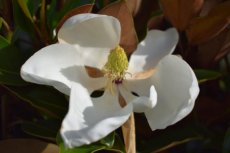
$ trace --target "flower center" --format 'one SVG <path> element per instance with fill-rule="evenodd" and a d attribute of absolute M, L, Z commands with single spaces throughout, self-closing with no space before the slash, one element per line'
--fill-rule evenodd
<path fill-rule="evenodd" d="M 123 48 L 119 46 L 115 47 L 117 48 L 112 49 L 108 57 L 108 60 L 103 69 L 105 73 L 105 77 L 106 76 L 113 82 L 117 84 L 121 84 L 123 79 L 124 79 L 126 72 L 126 71 L 128 68 L 128 59 L 125 52 Z"/>

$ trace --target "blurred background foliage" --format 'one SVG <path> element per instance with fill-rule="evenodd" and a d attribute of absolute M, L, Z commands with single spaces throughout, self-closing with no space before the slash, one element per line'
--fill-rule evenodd
<path fill-rule="evenodd" d="M 32 84 L 23 81 L 20 76 L 20 67 L 30 56 L 41 48 L 50 44 L 57 42 L 56 35 L 56 31 L 62 22 L 67 18 L 72 15 L 83 12 L 90 12 L 97 13 L 106 6 L 110 6 L 110 13 L 117 12 L 127 16 L 127 12 L 132 16 L 139 41 L 145 37 L 147 29 L 159 29 L 163 30 L 173 26 L 177 28 L 180 34 L 180 40 L 174 53 L 179 54 L 189 63 L 194 70 L 199 80 L 201 92 L 196 102 L 195 108 L 191 114 L 176 125 L 171 126 L 164 130 L 151 131 L 144 117 L 140 114 L 135 115 L 136 120 L 137 148 L 138 153 L 230 153 L 230 50 L 230 0 L 135 0 L 117 1 L 126 5 L 125 9 L 117 10 L 117 4 L 112 4 L 117 0 L 0 0 L 0 152 L 6 153 L 11 152 L 24 151 L 38 153 L 42 152 L 53 153 L 58 152 L 57 146 L 49 143 L 58 144 L 62 153 L 72 153 L 77 152 L 81 153 L 100 152 L 124 152 L 124 147 L 121 133 L 119 129 L 100 141 L 90 145 L 77 148 L 70 150 L 65 149 L 58 133 L 61 122 L 68 109 L 68 98 L 51 87 Z M 76 8 L 88 4 L 80 10 Z M 19 149 L 16 151 L 12 151 L 12 149 Z"/>

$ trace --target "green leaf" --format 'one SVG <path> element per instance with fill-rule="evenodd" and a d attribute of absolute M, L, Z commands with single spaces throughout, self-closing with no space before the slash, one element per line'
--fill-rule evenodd
<path fill-rule="evenodd" d="M 96 150 L 98 150 L 106 148 L 104 145 L 100 144 L 97 144 L 93 143 L 95 144 L 85 145 L 80 147 L 76 147 L 71 149 L 65 147 L 64 143 L 60 135 L 61 134 L 58 134 L 56 140 L 59 145 L 60 153 L 90 153 Z"/>
<path fill-rule="evenodd" d="M 0 50 L 0 82 L 1 84 L 12 85 L 26 85 L 27 83 L 21 79 L 20 74 L 20 70 L 21 66 L 24 62 L 25 61 L 21 52 L 15 47 L 11 45 L 8 46 L 1 49 Z"/>
<path fill-rule="evenodd" d="M 223 153 L 229 153 L 230 151 L 230 128 L 228 128 L 227 132 L 226 132 L 223 145 L 222 152 Z"/>
<path fill-rule="evenodd" d="M 46 18 L 50 20 L 47 20 L 48 28 L 49 26 L 50 31 L 53 31 L 56 26 L 58 22 L 59 21 L 57 21 L 54 19 L 57 13 L 56 7 L 57 3 L 57 2 L 56 0 L 52 0 L 48 7 L 46 14 Z"/>
<path fill-rule="evenodd" d="M 113 132 L 104 138 L 100 140 L 100 143 L 110 148 L 112 148 L 114 144 L 115 140 L 115 132 Z"/>
<path fill-rule="evenodd" d="M 32 86 L 20 87 L 8 87 L 8 90 L 23 100 L 29 103 L 33 106 L 47 115 L 57 118 L 62 119 L 65 115 L 67 111 L 68 107 L 68 102 L 63 94 L 62 94 L 55 89 L 50 87 L 38 85 L 33 85 L 35 86 L 30 85 Z"/>
<path fill-rule="evenodd" d="M 50 8 L 48 9 L 46 15 L 47 13 L 47 19 L 49 19 L 47 23 L 48 23 L 50 29 L 53 30 L 64 16 L 66 14 L 72 10 L 73 9 L 83 5 L 90 4 L 94 4 L 95 2 L 95 0 L 83 0 L 85 1 L 79 0 L 67 0 L 64 5 L 62 9 L 60 10 L 62 11 L 58 11 L 55 9 L 57 2 L 56 4 L 56 0 L 52 0 L 51 5 L 50 3 Z"/>
<path fill-rule="evenodd" d="M 23 12 L 26 16 L 27 18 L 31 20 L 32 23 L 33 21 L 33 20 L 27 5 L 27 1 L 29 0 L 17 0 L 17 1 Z"/>
<path fill-rule="evenodd" d="M 55 141 L 61 125 L 61 122 L 57 120 L 42 120 L 44 121 L 28 122 L 23 122 L 21 125 L 23 131 L 30 135 L 40 138 L 48 140 Z"/>
<path fill-rule="evenodd" d="M 60 153 L 91 153 L 91 152 L 100 150 L 105 148 L 105 146 L 94 144 L 89 145 L 85 146 L 77 147 L 70 149 L 65 147 L 63 143 L 59 146 L 60 148 Z"/>
<path fill-rule="evenodd" d="M 1 49 L 9 45 L 10 44 L 7 39 L 0 35 L 0 49 Z M 1 28 L 1 24 L 0 26 Z"/>
<path fill-rule="evenodd" d="M 23 11 L 21 7 L 20 7 L 18 2 L 15 0 L 13 0 L 12 3 L 13 9 L 13 13 L 15 25 L 17 27 L 19 27 L 26 32 L 28 32 L 30 35 L 35 37 L 35 31 L 33 23 L 26 15 Z M 23 0 L 21 0 L 21 3 L 24 3 Z"/>
<path fill-rule="evenodd" d="M 207 81 L 216 79 L 222 76 L 222 73 L 216 71 L 201 69 L 195 69 L 194 71 L 199 81 L 199 83 L 202 83 Z"/>
<path fill-rule="evenodd" d="M 36 15 L 37 12 L 40 6 L 41 0 L 27 0 L 27 4 L 29 12 L 30 12 L 31 16 Z"/>
<path fill-rule="evenodd" d="M 111 153 L 124 153 L 123 145 L 118 145 L 119 143 L 123 143 L 121 142 L 116 143 L 117 139 L 115 142 L 114 146 L 108 145 L 108 141 L 110 145 L 112 140 L 113 142 L 115 138 L 118 138 L 116 133 L 114 132 L 112 133 L 98 142 L 93 143 L 89 145 L 86 145 L 69 149 L 65 147 L 62 139 L 60 135 L 61 134 L 58 134 L 56 140 L 59 145 L 60 149 L 60 153 L 93 153 L 98 153 L 102 152 Z M 105 145 L 101 143 L 104 142 L 105 142 Z M 118 148 L 121 146 L 122 146 L 122 148 Z"/>
<path fill-rule="evenodd" d="M 17 73 L 10 72 L 6 71 L 0 69 L 0 84 L 10 85 L 19 86 L 26 85 L 27 83 L 21 79 L 19 74 Z"/>

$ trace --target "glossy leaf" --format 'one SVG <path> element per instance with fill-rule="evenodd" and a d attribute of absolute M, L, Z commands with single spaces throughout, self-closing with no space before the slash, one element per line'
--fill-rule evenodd
<path fill-rule="evenodd" d="M 113 132 L 107 136 L 100 141 L 100 143 L 110 148 L 112 148 L 114 144 L 115 140 L 115 132 Z"/>
<path fill-rule="evenodd" d="M 90 153 L 96 150 L 105 148 L 105 146 L 101 144 L 92 144 L 79 147 L 71 148 L 73 149 L 67 148 L 66 148 L 64 144 L 60 135 L 61 134 L 58 134 L 56 140 L 59 145 L 60 153 L 79 153 L 77 152 L 82 153 Z"/>
<path fill-rule="evenodd" d="M 16 95 L 17 96 L 21 99 L 27 102 L 33 106 L 47 115 L 49 115 L 49 116 L 61 119 L 63 118 L 67 111 L 68 106 L 68 102 L 63 94 L 50 87 L 44 86 L 35 85 L 35 86 L 18 87 L 8 87 L 9 91 Z"/>
<path fill-rule="evenodd" d="M 116 132 L 115 134 L 115 141 L 113 147 L 113 149 L 116 149 L 120 151 L 121 153 L 125 153 L 125 148 L 123 140 L 120 136 L 120 134 L 119 136 Z"/>
<path fill-rule="evenodd" d="M 50 143 L 45 142 L 40 140 L 32 139 L 9 139 L 1 141 L 0 142 L 0 151 L 3 153 L 18 153 L 16 152 L 25 153 L 58 153 L 59 151 L 58 146 Z"/>
<path fill-rule="evenodd" d="M 203 4 L 204 0 L 160 0 L 161 5 L 165 16 L 172 24 L 175 27 L 179 30 L 182 31 L 186 29 L 189 24 L 190 20 L 196 16 L 197 16 L 201 9 Z"/>
<path fill-rule="evenodd" d="M 195 70 L 194 70 L 200 84 L 201 83 L 205 82 L 207 81 L 216 79 L 222 76 L 222 73 L 216 71 L 201 69 L 197 69 Z"/>
<path fill-rule="evenodd" d="M 223 30 L 227 28 L 230 23 L 230 10 L 229 12 L 230 5 L 230 1 L 226 1 L 218 5 L 210 11 L 208 15 L 206 16 L 194 19 L 191 21 L 191 25 L 189 27 L 186 31 L 186 33 L 188 37 L 190 43 L 194 45 L 200 44 L 205 42 L 215 37 L 220 34 Z"/>
<path fill-rule="evenodd" d="M 99 14 L 103 14 L 113 16 L 117 18 L 120 22 L 121 26 L 121 35 L 120 44 L 124 49 L 129 56 L 136 48 L 138 43 L 138 40 L 135 29 L 132 15 L 131 14 L 127 5 L 126 1 L 122 0 L 120 0 L 104 7 L 100 12 L 99 10 Z"/>
<path fill-rule="evenodd" d="M 59 144 L 60 152 L 61 153 L 91 153 L 103 152 L 110 153 L 125 153 L 119 148 L 112 148 L 108 146 L 101 143 L 101 142 L 106 142 L 106 144 L 109 144 L 106 141 L 112 137 L 109 136 L 115 135 L 113 134 L 111 135 L 110 135 L 100 141 L 100 143 L 96 142 L 97 143 L 93 143 L 89 145 L 86 145 L 78 147 L 73 148 L 69 149 L 71 148 L 66 148 L 64 145 L 64 144 L 60 135 L 57 136 L 57 143 Z"/>

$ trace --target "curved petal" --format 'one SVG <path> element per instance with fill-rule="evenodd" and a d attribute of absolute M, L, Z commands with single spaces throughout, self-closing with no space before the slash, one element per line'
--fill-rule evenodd
<path fill-rule="evenodd" d="M 21 71 L 21 75 L 24 80 L 35 83 L 49 85 L 53 86 L 60 91 L 66 94 L 70 93 L 71 82 L 79 82 L 82 84 L 91 92 L 94 90 L 104 87 L 106 82 L 105 78 L 90 78 L 87 73 L 83 64 L 87 62 L 87 58 L 81 52 L 81 50 L 78 50 L 70 45 L 64 44 L 55 44 L 49 46 L 42 49 L 36 53 L 26 61 L 26 63 L 22 66 Z"/>
<path fill-rule="evenodd" d="M 115 18 L 111 16 L 102 15 L 87 13 L 83 14 L 76 15 L 68 19 L 63 25 L 59 31 L 58 36 L 59 42 L 64 43 L 66 43 L 78 45 L 86 47 L 107 48 L 112 49 L 116 47 L 119 43 L 120 39 L 120 33 L 121 29 L 119 21 Z"/>
<path fill-rule="evenodd" d="M 155 89 L 154 86 L 152 86 L 145 92 L 148 92 L 148 94 L 137 94 L 133 88 L 128 88 L 132 86 L 126 84 L 135 84 L 135 81 L 124 81 L 124 86 L 119 86 L 119 90 L 122 96 L 128 104 L 132 104 L 133 106 L 133 111 L 139 113 L 145 112 L 150 109 L 151 109 L 156 105 L 157 99 L 157 94 Z M 143 90 L 142 85 L 137 87 L 140 88 L 138 89 Z"/>
<path fill-rule="evenodd" d="M 90 98 L 88 91 L 85 88 L 78 84 L 74 84 L 71 92 L 69 110 L 65 118 L 62 123 L 61 134 L 66 146 L 70 148 L 87 144 L 97 141 L 104 137 L 119 127 L 128 119 L 132 110 L 132 106 L 128 104 L 125 108 L 121 108 L 118 102 L 118 95 L 112 95 L 107 89 L 102 97 L 94 98 Z"/>
<path fill-rule="evenodd" d="M 152 77 L 150 81 L 154 83 L 158 96 L 158 102 L 155 108 L 145 113 L 148 121 L 152 130 L 158 129 L 162 129 L 177 122 L 186 116 L 192 111 L 194 104 L 199 92 L 199 88 L 197 80 L 193 71 L 187 63 L 179 57 L 172 55 L 168 55 L 160 61 L 156 69 L 156 73 Z"/>
<path fill-rule="evenodd" d="M 151 69 L 153 69 L 163 57 L 167 55 L 172 53 L 175 48 L 179 38 L 177 32 L 175 28 L 171 28 L 165 31 L 156 30 L 152 30 L 148 31 L 146 38 L 139 44 L 137 50 L 131 55 L 129 63 L 129 72 L 134 73 L 145 71 Z"/>

